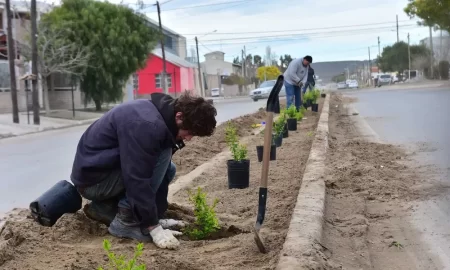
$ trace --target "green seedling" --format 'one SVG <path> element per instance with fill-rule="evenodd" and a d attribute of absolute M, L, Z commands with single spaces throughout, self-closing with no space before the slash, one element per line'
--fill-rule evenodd
<path fill-rule="evenodd" d="M 313 131 L 309 131 L 308 133 L 307 131 L 307 136 L 310 137 L 311 137 L 315 134 L 314 133 Z"/>
<path fill-rule="evenodd" d="M 394 241 L 388 246 L 390 247 L 394 247 L 392 246 L 399 248 L 397 249 L 402 249 L 404 248 L 402 244 L 396 241 Z"/>
<path fill-rule="evenodd" d="M 279 136 L 283 133 L 286 122 L 286 118 L 285 114 L 280 114 L 280 115 L 277 119 L 274 124 L 274 130 L 275 136 Z"/>
<path fill-rule="evenodd" d="M 200 240 L 209 237 L 213 233 L 220 230 L 218 219 L 214 210 L 218 202 L 218 199 L 215 199 L 212 205 L 208 205 L 207 200 L 207 194 L 198 186 L 197 192 L 193 193 L 189 190 L 189 200 L 194 206 L 194 213 L 196 220 L 193 226 L 187 227 L 184 231 L 185 234 L 194 239 Z"/>
<path fill-rule="evenodd" d="M 145 270 L 147 265 L 143 264 L 137 265 L 137 259 L 141 256 L 143 252 L 144 244 L 142 243 L 137 244 L 134 253 L 133 258 L 129 260 L 126 260 L 126 256 L 122 255 L 117 256 L 114 252 L 111 251 L 111 243 L 106 239 L 104 239 L 103 244 L 103 248 L 106 252 L 109 259 L 109 263 L 108 268 L 99 267 L 97 270 L 107 270 L 105 269 L 112 270 Z"/>
<path fill-rule="evenodd" d="M 296 118 L 297 110 L 295 106 L 296 105 L 292 105 L 288 107 L 284 112 L 287 116 L 287 117 L 293 119 L 291 118 Z"/>
<path fill-rule="evenodd" d="M 231 122 L 228 122 L 225 132 L 225 138 L 227 145 L 229 148 L 235 161 L 240 161 L 244 160 L 248 158 L 248 151 L 246 146 L 242 144 L 239 143 L 239 139 L 236 128 L 234 126 Z"/>
<path fill-rule="evenodd" d="M 304 116 L 306 111 L 305 107 L 301 106 L 300 111 L 300 113 Z"/>
<path fill-rule="evenodd" d="M 301 121 L 303 118 L 303 114 L 301 109 L 300 111 L 296 113 L 296 117 L 297 121 Z"/>

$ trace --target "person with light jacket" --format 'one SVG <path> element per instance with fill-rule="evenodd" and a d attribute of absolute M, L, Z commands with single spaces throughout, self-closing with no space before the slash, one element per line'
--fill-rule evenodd
<path fill-rule="evenodd" d="M 312 57 L 308 55 L 302 58 L 294 59 L 288 66 L 288 67 L 284 73 L 284 84 L 286 93 L 287 101 L 287 107 L 289 107 L 294 103 L 297 110 L 300 110 L 301 104 L 302 106 L 301 90 L 303 86 L 307 82 L 309 65 L 312 63 Z"/>
<path fill-rule="evenodd" d="M 87 217 L 107 225 L 109 233 L 117 237 L 134 239 L 142 242 L 151 241 L 160 248 L 176 249 L 180 242 L 174 237 L 182 233 L 170 230 L 171 226 L 183 226 L 182 222 L 171 219 L 163 219 L 168 206 L 167 198 L 170 181 L 174 178 L 176 169 L 171 160 L 173 154 L 184 146 L 184 141 L 188 141 L 195 136 L 211 136 L 215 129 L 217 111 L 211 102 L 187 92 L 176 98 L 160 93 L 151 94 L 151 100 L 140 99 L 127 102 L 113 108 L 90 126 L 81 137 L 77 147 L 71 175 L 71 180 L 81 195 L 91 201 L 83 210 Z"/>

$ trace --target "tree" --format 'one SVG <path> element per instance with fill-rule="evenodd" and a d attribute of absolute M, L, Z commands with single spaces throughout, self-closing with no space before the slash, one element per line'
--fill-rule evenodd
<path fill-rule="evenodd" d="M 52 28 L 47 22 L 41 22 L 38 26 L 38 32 L 39 34 L 37 39 L 38 53 L 38 61 L 37 61 L 39 73 L 42 77 L 41 81 L 44 97 L 44 105 L 47 116 L 50 112 L 50 108 L 48 92 L 48 82 L 52 74 L 61 74 L 75 76 L 81 76 L 85 71 L 88 66 L 88 62 L 90 57 L 89 53 L 85 47 L 78 47 L 75 43 L 69 42 L 65 38 L 68 34 L 68 28 L 63 27 L 57 28 Z M 19 40 L 18 42 L 23 56 L 29 60 L 31 60 L 31 37 L 27 35 L 26 40 Z"/>
<path fill-rule="evenodd" d="M 254 55 L 253 58 L 253 62 L 256 67 L 260 67 L 264 65 L 263 61 L 262 60 L 261 56 L 257 55 Z"/>
<path fill-rule="evenodd" d="M 345 74 L 343 73 L 336 75 L 332 77 L 332 81 L 338 83 L 338 82 L 342 82 L 346 80 Z"/>
<path fill-rule="evenodd" d="M 262 66 L 257 69 L 257 77 L 260 81 L 271 80 L 277 79 L 277 78 L 281 73 L 279 69 L 275 66 L 266 66 L 268 67 Z"/>
<path fill-rule="evenodd" d="M 441 29 L 448 31 L 450 31 L 450 1 L 446 0 L 409 0 L 408 4 L 404 10 L 411 18 L 418 17 L 424 21 L 420 23 L 428 26 L 433 26 L 437 25 Z"/>
<path fill-rule="evenodd" d="M 290 63 L 294 59 L 292 59 L 291 55 L 287 54 L 285 54 L 283 58 L 283 56 L 280 56 L 280 68 L 283 73 L 287 68 Z"/>
<path fill-rule="evenodd" d="M 49 23 L 56 29 L 67 28 L 67 34 L 64 38 L 68 41 L 88 50 L 90 55 L 87 68 L 81 78 L 81 88 L 87 99 L 95 102 L 96 110 L 100 110 L 103 102 L 115 102 L 121 100 L 123 87 L 131 74 L 144 67 L 149 55 L 155 46 L 159 37 L 158 33 L 149 26 L 149 22 L 144 15 L 137 13 L 126 7 L 105 2 L 90 0 L 63 0 L 61 6 L 54 8 L 50 13 L 43 15 L 42 20 Z"/>
<path fill-rule="evenodd" d="M 233 60 L 233 64 L 241 64 L 239 57 L 235 57 Z"/>
<path fill-rule="evenodd" d="M 408 61 L 408 44 L 402 41 L 400 41 L 391 46 L 385 47 L 381 56 L 377 60 L 381 69 L 386 72 L 401 72 L 408 69 L 409 64 Z M 430 53 L 428 49 L 423 45 L 410 45 L 411 59 L 413 59 L 422 56 L 426 56 Z"/>

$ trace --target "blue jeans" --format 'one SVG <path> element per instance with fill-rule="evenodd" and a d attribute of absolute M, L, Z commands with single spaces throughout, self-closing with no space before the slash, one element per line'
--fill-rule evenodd
<path fill-rule="evenodd" d="M 313 90 L 313 86 L 314 87 L 310 82 L 306 82 L 305 85 L 302 90 L 303 90 L 303 93 L 306 93 L 306 91 L 308 88 L 308 86 L 310 90 Z"/>
<path fill-rule="evenodd" d="M 295 106 L 298 111 L 299 111 L 302 104 L 301 99 L 300 87 L 296 85 L 293 85 L 285 81 L 284 84 L 286 93 L 287 101 L 287 107 L 289 108 L 293 103 L 294 100 L 295 102 Z"/>

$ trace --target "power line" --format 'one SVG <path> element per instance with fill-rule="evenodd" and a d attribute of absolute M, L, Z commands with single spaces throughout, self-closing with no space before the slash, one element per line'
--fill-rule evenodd
<path fill-rule="evenodd" d="M 242 37 L 226 38 L 218 39 L 202 40 L 203 42 L 226 41 L 238 40 L 259 39 L 269 38 L 288 37 L 302 37 L 318 35 L 324 34 L 349 33 L 353 33 L 363 31 L 368 32 L 366 31 L 375 30 L 393 30 L 391 29 L 395 26 L 384 26 L 386 27 L 366 28 L 357 29 L 338 31 L 326 31 L 322 32 L 304 33 L 288 34 L 276 35 L 272 35 L 266 36 L 262 35 L 258 36 Z M 409 25 L 402 25 L 402 27 L 418 27 L 417 25 L 413 24 Z"/>
<path fill-rule="evenodd" d="M 188 9 L 199 8 L 206 7 L 215 6 L 232 4 L 239 3 L 243 3 L 253 1 L 255 0 L 236 0 L 238 1 L 234 1 L 215 3 L 199 5 L 187 6 L 177 8 L 163 9 L 160 11 L 170 11 Z M 153 4 L 145 4 L 147 5 L 143 5 L 143 7 L 149 7 L 155 5 Z M 133 5 L 140 5 L 137 3 L 128 3 L 126 4 Z M 164 3 L 164 4 L 168 2 L 172 1 L 174 0 L 169 0 Z"/>
<path fill-rule="evenodd" d="M 319 30 L 329 29 L 344 28 L 354 27 L 367 26 L 372 26 L 386 24 L 395 24 L 395 22 L 381 22 L 379 23 L 362 24 L 356 25 L 348 25 L 338 26 L 322 27 L 318 28 L 298 29 L 284 30 L 264 31 L 244 32 L 218 32 L 214 34 L 217 35 L 229 35 L 248 34 L 269 33 L 273 33 L 292 32 L 302 31 Z M 201 33 L 199 34 L 179 34 L 184 36 L 193 35 L 201 35 L 205 33 Z M 398 21 L 401 22 L 412 22 L 409 20 L 404 20 L 402 21 Z"/>

